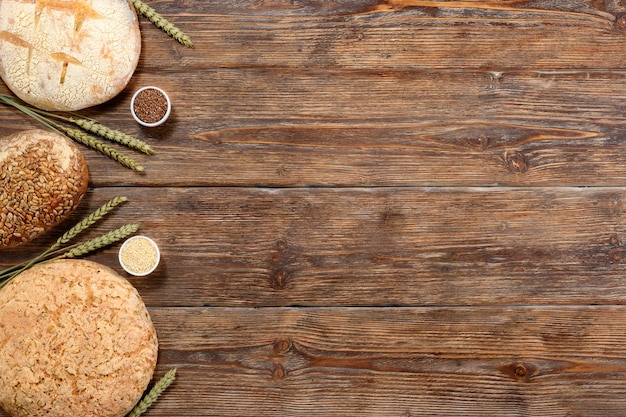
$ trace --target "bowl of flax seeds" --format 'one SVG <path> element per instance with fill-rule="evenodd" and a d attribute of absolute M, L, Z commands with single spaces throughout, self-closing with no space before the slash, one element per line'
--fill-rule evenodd
<path fill-rule="evenodd" d="M 130 107 L 131 113 L 136 122 L 147 127 L 155 127 L 164 123 L 168 118 L 171 112 L 171 102 L 166 92 L 158 87 L 152 86 L 147 86 L 141 88 L 134 93 L 132 97 Z"/>

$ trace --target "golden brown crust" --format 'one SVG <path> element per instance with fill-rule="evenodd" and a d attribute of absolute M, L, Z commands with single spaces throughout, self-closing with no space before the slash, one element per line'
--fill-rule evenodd
<path fill-rule="evenodd" d="M 0 290 L 0 405 L 14 417 L 32 417 L 43 416 L 56 417 L 79 416 L 120 417 L 125 416 L 140 398 L 150 381 L 156 364 L 158 349 L 156 333 L 147 310 L 135 288 L 125 279 L 109 268 L 87 260 L 60 260 L 34 267 L 21 274 Z"/>
<path fill-rule="evenodd" d="M 36 129 L 22 132 L 0 139 L 0 249 L 29 241 L 49 230 L 68 217 L 79 204 L 87 190 L 89 177 L 88 167 L 81 153 L 75 144 L 60 134 L 50 131 Z"/>
<path fill-rule="evenodd" d="M 140 31 L 136 12 L 129 0 L 80 0 L 44 1 L 1 0 L 0 5 L 0 76 L 11 90 L 23 100 L 42 109 L 53 110 L 73 111 L 103 103 L 121 92 L 132 76 L 138 63 L 141 47 Z"/>

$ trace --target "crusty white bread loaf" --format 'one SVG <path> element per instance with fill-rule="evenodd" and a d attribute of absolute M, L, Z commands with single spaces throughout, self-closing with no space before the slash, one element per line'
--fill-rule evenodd
<path fill-rule="evenodd" d="M 73 111 L 100 104 L 112 98 L 125 88 L 136 68 L 141 50 L 141 41 L 136 11 L 129 0 L 79 0 L 45 1 L 1 0 L 0 5 L 0 76 L 11 90 L 23 100 L 42 109 L 51 110 Z"/>
<path fill-rule="evenodd" d="M 72 141 L 53 131 L 34 129 L 17 133 L 0 139 L 0 249 L 29 241 L 49 230 L 69 216 L 78 205 L 87 191 L 89 176 L 87 164 L 78 148 Z"/>
<path fill-rule="evenodd" d="M 50 263 L 40 264 L 20 274 L 0 290 L 0 406 L 13 417 L 66 417 L 77 416 L 124 417 L 141 397 L 152 378 L 158 355 L 158 343 L 155 329 L 145 305 L 135 288 L 125 279 L 108 267 L 86 260 L 58 260 Z"/>

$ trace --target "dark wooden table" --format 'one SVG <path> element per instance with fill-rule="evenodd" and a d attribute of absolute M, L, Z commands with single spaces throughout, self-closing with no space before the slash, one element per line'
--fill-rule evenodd
<path fill-rule="evenodd" d="M 192 37 L 195 49 L 183 48 L 141 17 L 143 48 L 140 64 L 126 91 L 108 103 L 83 113 L 148 141 L 158 152 L 153 156 L 134 155 L 147 169 L 139 175 L 84 147 L 91 173 L 90 191 L 70 220 L 36 242 L 0 254 L 0 265 L 9 265 L 43 249 L 74 222 L 117 194 L 130 200 L 91 232 L 93 236 L 125 223 L 140 222 L 140 231 L 160 243 L 163 264 L 150 278 L 130 278 L 148 305 L 160 338 L 160 356 L 155 378 L 176 366 L 179 377 L 146 416 L 423 416 L 626 416 L 626 50 L 626 3 L 616 0 L 547 1 L 283 0 L 153 0 L 148 3 Z M 152 84 L 169 91 L 174 107 L 171 119 L 161 128 L 142 128 L 132 120 L 128 107 L 133 90 Z M 6 134 L 37 126 L 9 108 L 0 108 L 0 124 Z M 88 257 L 122 273 L 115 246 Z"/>

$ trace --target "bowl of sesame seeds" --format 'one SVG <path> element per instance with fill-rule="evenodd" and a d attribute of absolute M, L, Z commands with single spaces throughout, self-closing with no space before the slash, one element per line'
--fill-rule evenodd
<path fill-rule="evenodd" d="M 119 262 L 123 269 L 128 273 L 135 276 L 144 276 L 148 275 L 154 271 L 160 262 L 160 251 L 158 245 L 150 238 L 146 236 L 138 235 L 126 240 L 122 245 L 119 251 Z"/>
<path fill-rule="evenodd" d="M 159 88 L 154 86 L 147 86 L 139 89 L 133 94 L 131 101 L 130 108 L 132 116 L 137 123 L 147 127 L 155 127 L 164 123 L 168 118 L 171 112 L 171 102 L 166 92 Z"/>

